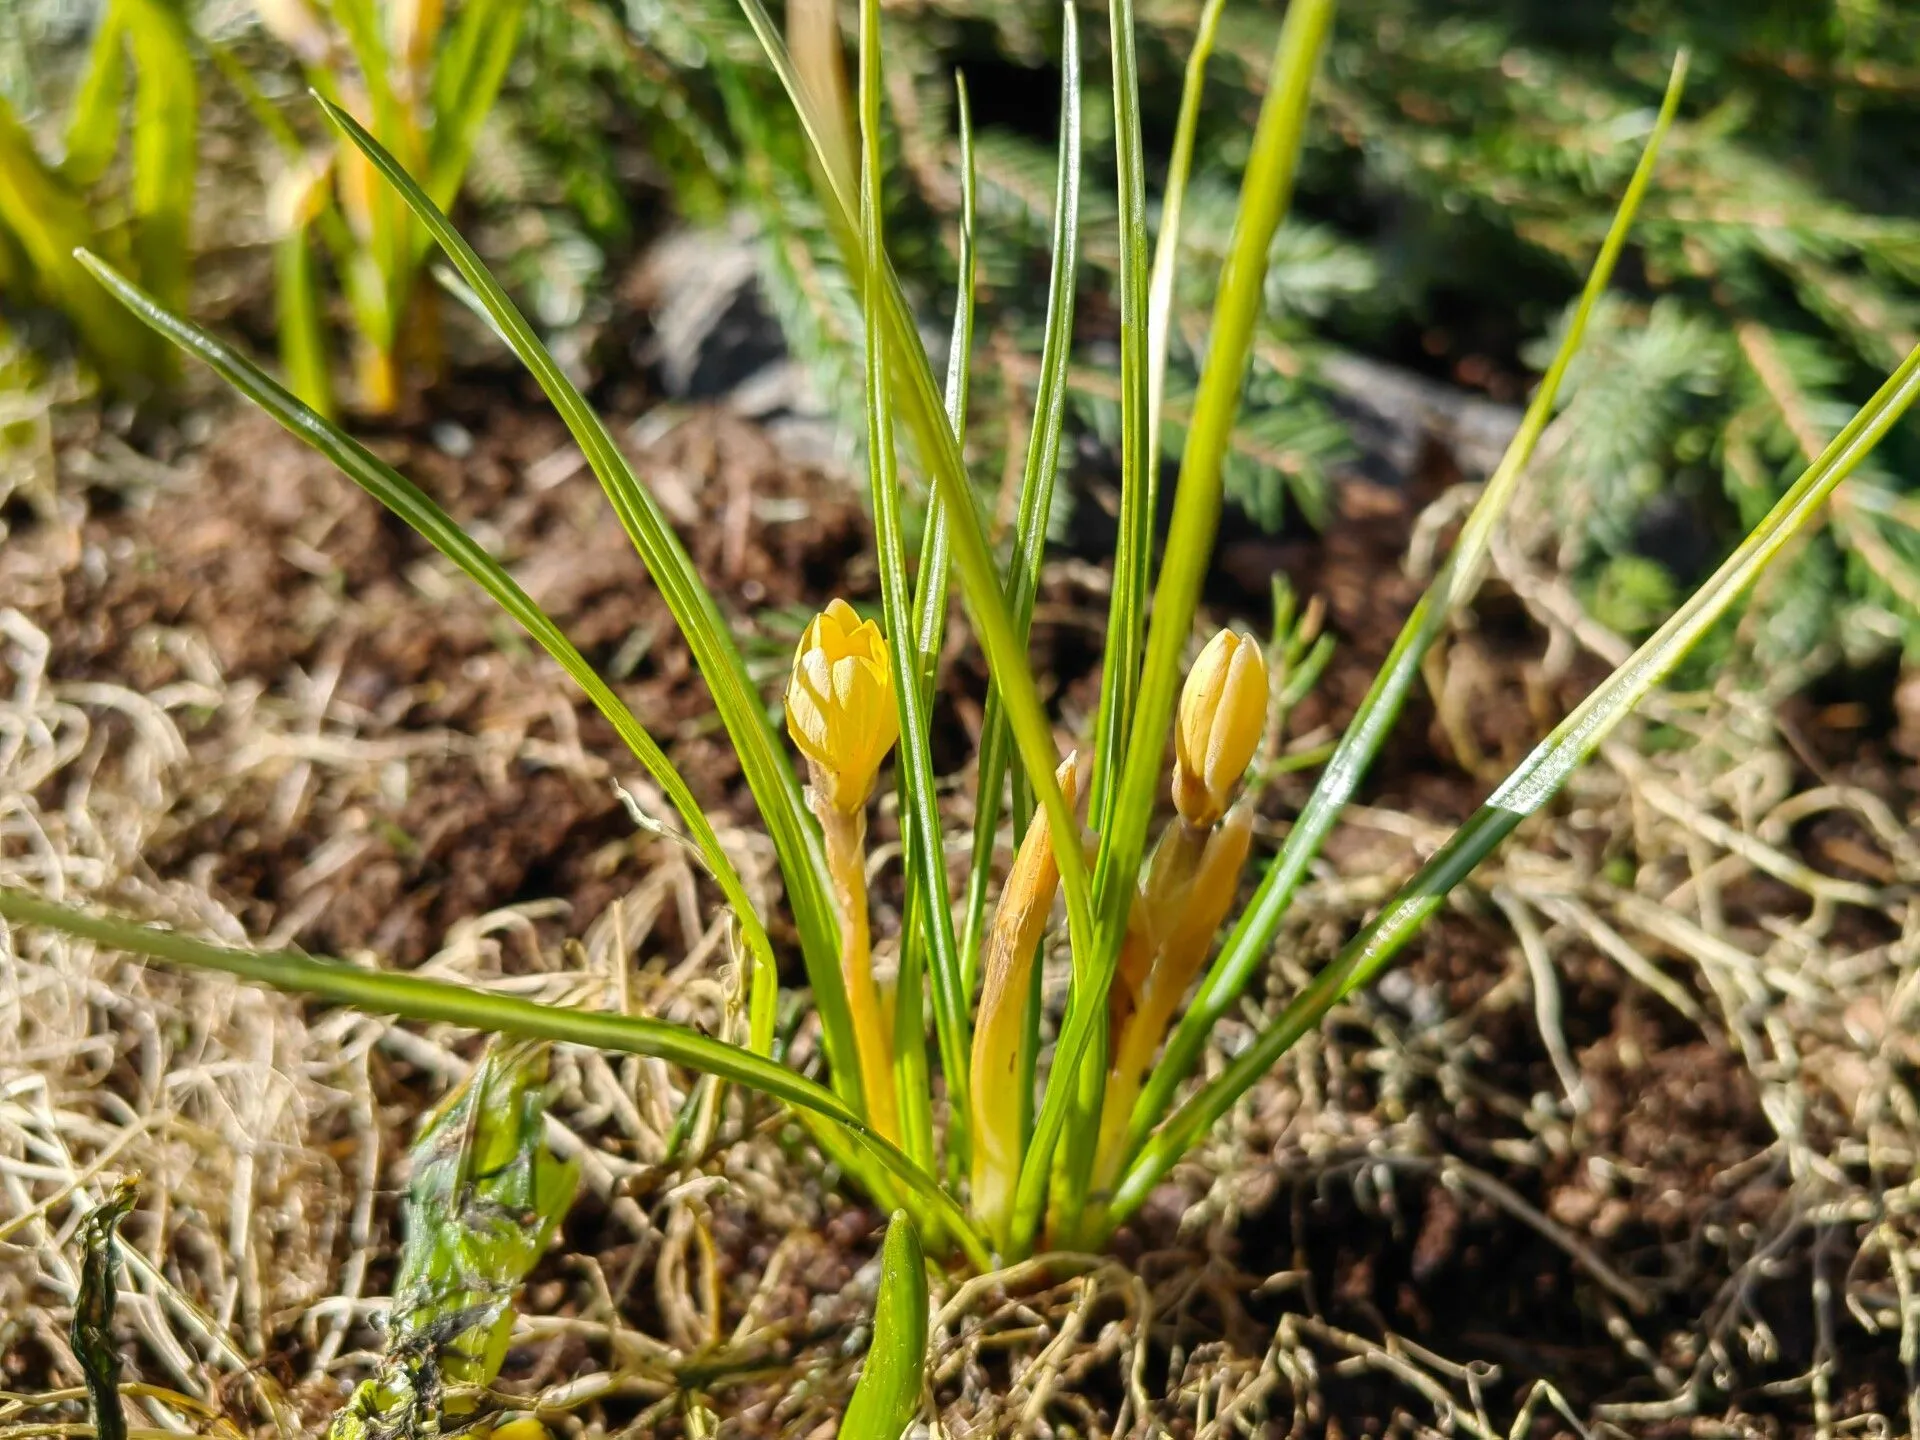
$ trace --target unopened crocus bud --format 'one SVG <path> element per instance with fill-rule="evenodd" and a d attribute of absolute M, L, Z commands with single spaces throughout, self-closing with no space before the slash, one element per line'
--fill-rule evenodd
<path fill-rule="evenodd" d="M 872 793 L 879 768 L 899 735 L 894 690 L 885 637 L 873 621 L 862 621 L 847 603 L 837 598 L 810 623 L 798 646 L 786 698 L 787 726 L 796 745 L 809 761 L 814 789 L 827 804 L 844 814 L 860 810 Z"/>
<path fill-rule="evenodd" d="M 1176 759 L 1172 797 L 1183 819 L 1199 829 L 1216 824 L 1231 805 L 1235 790 L 1262 737 L 1266 719 L 1268 680 L 1264 656 L 1259 645 L 1251 638 L 1224 628 L 1211 639 L 1190 671 L 1181 696 L 1175 728 Z"/>

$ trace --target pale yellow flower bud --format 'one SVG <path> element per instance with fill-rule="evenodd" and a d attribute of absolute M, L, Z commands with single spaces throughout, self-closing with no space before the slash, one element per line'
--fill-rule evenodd
<path fill-rule="evenodd" d="M 1264 732 L 1269 689 L 1265 658 L 1259 645 L 1251 638 L 1223 628 L 1207 645 L 1189 673 L 1181 696 L 1175 728 L 1176 761 L 1172 797 L 1183 819 L 1195 827 L 1209 828 L 1223 816 Z"/>
<path fill-rule="evenodd" d="M 266 210 L 269 226 L 276 235 L 284 236 L 305 228 L 317 218 L 327 202 L 326 186 L 332 171 L 331 156 L 311 152 L 291 164 L 278 175 L 269 189 Z"/>
<path fill-rule="evenodd" d="M 898 736 L 897 711 L 885 637 L 873 621 L 861 621 L 848 603 L 836 598 L 809 625 L 798 646 L 785 700 L 791 738 L 810 763 L 812 783 L 824 802 L 844 814 L 860 810 L 872 793 L 879 768 Z"/>

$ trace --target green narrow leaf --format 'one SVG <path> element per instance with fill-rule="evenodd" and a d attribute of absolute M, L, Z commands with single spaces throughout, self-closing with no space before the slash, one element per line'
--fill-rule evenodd
<path fill-rule="evenodd" d="M 1148 249 L 1136 40 L 1132 0 L 1109 0 L 1118 189 L 1120 363 L 1119 367 L 1120 505 L 1108 623 L 1105 637 L 1088 822 L 1097 835 L 1106 829 L 1119 782 L 1141 674 L 1154 516 L 1148 506 L 1154 487 L 1147 474 L 1158 459 L 1147 452 L 1149 420 L 1148 363 L 1149 344 Z"/>
<path fill-rule="evenodd" d="M 988 1251 L 955 1202 L 903 1152 L 882 1137 L 833 1092 L 767 1058 L 675 1024 L 647 1018 L 549 1005 L 412 975 L 371 970 L 290 951 L 259 952 L 217 945 L 154 927 L 88 913 L 0 885 L 0 919 L 47 928 L 173 965 L 234 975 L 249 982 L 374 1014 L 391 1014 L 411 1021 L 445 1023 L 487 1032 L 658 1059 L 733 1081 L 793 1106 L 799 1115 L 828 1121 L 906 1190 L 930 1223 L 955 1237 L 971 1263 L 984 1270 L 990 1264 Z"/>
<path fill-rule="evenodd" d="M 890 389 L 881 336 L 879 287 L 885 264 L 880 151 L 880 32 L 877 0 L 863 0 L 860 13 L 859 73 L 861 232 L 865 256 L 864 335 L 869 480 L 889 658 L 899 716 L 896 762 L 908 808 L 902 814 L 905 843 L 914 851 L 910 877 L 919 885 L 916 909 L 927 948 L 903 947 L 895 1000 L 894 1057 L 907 1150 L 931 1169 L 933 1154 L 931 1103 L 923 1025 L 923 954 L 935 979 L 934 1014 L 948 1090 L 956 1115 L 964 1117 L 967 1111 L 965 1059 L 969 1042 L 965 998 L 958 993 L 958 968 L 931 757 L 926 698 L 922 690 L 903 531 Z"/>
<path fill-rule="evenodd" d="M 317 277 L 309 225 L 297 225 L 275 243 L 276 305 L 281 362 L 290 391 L 322 418 L 331 419 L 336 414 Z"/>
<path fill-rule="evenodd" d="M 974 313 L 976 191 L 970 104 L 963 75 L 955 77 L 961 175 L 961 202 L 955 306 L 946 377 L 945 409 L 957 443 L 964 448 Z M 944 500 L 937 491 L 929 495 L 918 556 L 913 607 L 916 666 L 924 711 L 931 717 L 939 659 L 946 631 L 951 555 Z M 917 848 L 910 843 L 902 846 L 906 875 L 906 902 L 901 933 L 901 972 L 925 971 L 929 932 L 921 917 L 922 898 L 928 888 L 918 875 Z M 971 1124 L 970 1107 L 952 1106 L 946 1135 L 950 1174 L 965 1164 Z M 905 767 L 897 767 L 898 808 L 905 824 L 915 823 Z M 966 1017 L 971 994 L 963 953 L 957 990 L 959 1012 Z M 913 1078 L 904 1072 L 900 1078 L 903 1097 Z"/>
<path fill-rule="evenodd" d="M 1188 59 L 1148 290 L 1146 321 L 1145 434 L 1142 457 L 1144 498 L 1139 507 L 1147 534 L 1134 538 L 1145 550 L 1138 558 L 1139 594 L 1143 596 L 1151 546 L 1151 527 L 1158 514 L 1165 384 L 1184 197 L 1192 160 L 1207 65 L 1225 0 L 1206 0 Z M 1083 1066 L 1078 1099 L 1055 1187 L 1061 1192 L 1053 1203 L 1062 1223 L 1050 1224 L 1056 1234 L 1082 1227 L 1106 1097 L 1108 1060 L 1103 1031 L 1096 1026 Z M 1120 756 L 1109 755 L 1109 746 L 1124 732 L 1125 716 L 1103 710 L 1100 717 L 1107 734 L 1099 752 L 1109 777 L 1117 773 Z M 1134 614 L 1132 639 L 1137 657 L 1140 617 Z M 1123 597 L 1116 585 L 1111 609 L 1121 612 Z M 1110 630 L 1108 666 L 1115 663 Z M 1096 801 L 1103 804 L 1108 797 L 1096 791 Z"/>
<path fill-rule="evenodd" d="M 69 319 L 92 358 L 117 380 L 150 374 L 160 365 L 159 352 L 140 327 L 94 285 L 74 258 L 74 250 L 93 241 L 92 226 L 84 199 L 42 163 L 27 130 L 0 96 L 0 224 L 17 243 L 39 291 Z"/>
<path fill-rule="evenodd" d="M 117 3 L 109 5 L 102 15 L 89 50 L 86 72 L 76 93 L 66 135 L 66 152 L 60 167 L 60 175 L 74 187 L 87 188 L 103 178 L 119 147 L 128 72 L 124 5 Z"/>
<path fill-rule="evenodd" d="M 484 121 L 492 109 L 518 45 L 525 11 L 525 0 L 469 0 L 456 15 L 436 62 L 432 88 L 433 130 L 426 170 L 428 194 L 443 211 L 452 205 L 467 170 Z M 428 239 L 423 234 L 418 245 L 423 249 Z"/>
<path fill-rule="evenodd" d="M 842 1440 L 898 1440 L 918 1416 L 925 1385 L 928 1327 L 928 1291 L 922 1247 L 912 1221 L 905 1212 L 896 1212 L 891 1218 L 884 1242 L 871 1345 L 839 1433 Z"/>
<path fill-rule="evenodd" d="M 186 304 L 191 254 L 191 225 L 197 167 L 198 82 L 187 21 L 177 0 L 118 0 L 125 10 L 135 78 L 133 128 L 133 210 L 136 223 L 135 249 L 141 281 L 167 305 L 177 308 Z"/>
<path fill-rule="evenodd" d="M 1188 434 L 1162 572 L 1154 596 L 1144 672 L 1126 748 L 1125 768 L 1109 826 L 1102 832 L 1094 885 L 1099 928 L 1094 944 L 1075 956 L 1073 988 L 1021 1182 L 1014 1232 L 1020 1249 L 1029 1246 L 1040 1219 L 1053 1151 L 1074 1101 L 1081 1063 L 1096 1027 L 1107 1024 L 1106 1000 L 1131 905 L 1160 778 L 1182 658 L 1212 547 L 1221 506 L 1223 460 L 1234 429 L 1256 321 L 1264 309 L 1263 288 L 1270 242 L 1289 200 L 1303 139 L 1313 79 L 1332 19 L 1333 0 L 1293 0 L 1283 21 L 1243 183 L 1240 204 L 1219 285 L 1205 364 Z"/>
<path fill-rule="evenodd" d="M 1179 246 L 1186 187 L 1190 175 L 1207 65 L 1212 52 L 1225 0 L 1205 0 L 1187 63 L 1179 112 L 1162 200 L 1160 226 L 1155 245 L 1148 300 L 1148 345 L 1146 474 L 1149 516 L 1157 516 L 1165 384 L 1170 349 L 1174 286 L 1178 270 Z"/>
<path fill-rule="evenodd" d="M 379 351 L 392 352 L 403 313 L 412 245 L 404 209 L 392 193 L 376 187 L 371 199 L 371 238 L 358 256 L 378 279 L 364 282 L 366 290 L 379 289 L 378 306 L 370 306 L 361 326 Z M 331 11 L 345 33 L 364 84 L 372 128 L 389 147 L 411 148 L 417 132 L 393 87 L 398 68 L 388 53 L 384 29 L 373 0 L 331 0 Z M 331 83 L 315 86 L 328 104 L 338 104 L 341 98 Z M 410 152 L 407 161 L 418 164 L 422 157 Z"/>
<path fill-rule="evenodd" d="M 123 1363 L 111 1330 L 118 1296 L 119 1261 L 116 1251 L 118 1225 L 132 1210 L 138 1195 L 137 1179 L 121 1179 L 103 1203 L 87 1214 L 81 1225 L 82 1264 L 68 1340 L 82 1371 L 95 1440 L 125 1440 L 128 1433 L 119 1391 Z"/>
<path fill-rule="evenodd" d="M 651 493 L 640 482 L 605 425 L 536 336 L 527 321 L 459 233 L 390 154 L 341 108 L 316 95 L 331 120 L 376 166 L 430 232 L 485 307 L 496 327 L 548 396 L 582 450 L 686 638 L 715 702 L 779 857 L 822 1025 L 833 1083 L 848 1097 L 859 1093 L 849 1010 L 838 970 L 838 930 L 819 841 L 803 805 L 795 775 L 718 608 Z"/>
<path fill-rule="evenodd" d="M 776 968 L 770 941 L 748 893 L 696 798 L 664 751 L 562 631 L 488 553 L 419 488 L 291 394 L 246 359 L 199 328 L 174 316 L 96 257 L 82 251 L 80 260 L 127 308 L 166 339 L 200 359 L 294 435 L 334 462 L 343 472 L 463 570 L 560 665 L 602 713 L 673 804 L 740 923 L 751 958 L 754 1001 L 753 1040 L 759 1054 L 771 1051 L 772 1001 L 766 997 L 775 983 Z"/>
<path fill-rule="evenodd" d="M 1390 733 L 1425 658 L 1455 612 L 1473 596 L 1496 524 L 1511 506 L 1520 479 L 1555 408 L 1563 379 L 1584 339 L 1591 316 L 1606 289 L 1653 175 L 1662 141 L 1675 118 L 1684 86 L 1688 58 L 1683 51 L 1675 60 L 1663 103 L 1554 357 L 1505 453 L 1471 512 L 1448 559 L 1417 604 L 1320 776 L 1314 791 L 1173 1034 L 1139 1098 L 1130 1123 L 1131 1149 L 1164 1114 L 1175 1089 L 1196 1063 L 1213 1026 L 1237 1001 L 1260 967 L 1306 870 Z"/>
<path fill-rule="evenodd" d="M 1061 106 L 1048 298 L 1040 369 L 1016 521 L 1014 546 L 1006 591 L 1016 637 L 1025 651 L 1045 545 L 1061 444 L 1072 337 L 1077 267 L 1081 148 L 1082 87 L 1077 15 L 1070 5 L 1063 8 Z M 1012 744 L 999 686 L 990 678 L 976 769 L 975 823 L 965 907 L 963 964 L 966 993 L 970 996 L 977 982 L 992 862 Z M 1029 817 L 1016 806 L 1013 816 L 1016 846 Z"/>
<path fill-rule="evenodd" d="M 1110 1215 L 1114 1223 L 1135 1211 L 1172 1165 L 1342 997 L 1376 977 L 1453 890 L 1525 818 L 1539 810 L 1643 698 L 1661 682 L 1779 554 L 1816 521 L 1831 492 L 1861 463 L 1920 395 L 1920 348 L 1916 348 L 1705 584 L 1555 729 L 1286 1008 L 1217 1078 L 1199 1091 L 1148 1138 L 1116 1190 Z"/>

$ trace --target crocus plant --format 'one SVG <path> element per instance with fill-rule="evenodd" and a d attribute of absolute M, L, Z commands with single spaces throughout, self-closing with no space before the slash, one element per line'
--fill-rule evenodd
<path fill-rule="evenodd" d="M 1247 361 L 1260 322 L 1268 250 L 1287 203 L 1334 0 L 1290 0 L 1254 134 L 1164 534 L 1157 532 L 1158 425 L 1169 330 L 1165 284 L 1179 259 L 1179 202 L 1219 3 L 1203 10 L 1150 267 L 1132 0 L 1110 4 L 1119 267 L 1120 510 L 1099 706 L 1085 734 L 1060 735 L 1026 658 L 1061 429 L 1078 242 L 1081 84 L 1075 7 L 1063 9 L 1061 139 L 1046 335 L 1015 527 L 1005 550 L 991 542 L 964 448 L 972 305 L 972 145 L 961 91 L 961 264 L 950 361 L 942 382 L 886 256 L 880 182 L 881 33 L 878 0 L 862 0 L 859 34 L 857 163 L 835 148 L 834 94 L 803 80 L 759 0 L 741 1 L 820 158 L 818 184 L 864 307 L 868 470 L 880 591 L 877 623 L 836 600 L 807 627 L 785 694 L 787 729 L 805 764 L 805 789 L 722 616 L 649 490 L 605 427 L 407 165 L 324 97 L 327 114 L 437 245 L 573 432 L 699 664 L 777 853 L 825 1065 L 822 1084 L 773 1057 L 776 956 L 765 924 L 693 792 L 632 711 L 503 568 L 426 494 L 242 357 L 89 256 L 98 278 L 149 324 L 206 362 L 409 523 L 493 596 L 581 686 L 656 781 L 738 921 L 748 1000 L 742 1034 L 709 1037 L 656 1020 L 556 1007 L 293 955 L 233 950 L 0 889 L 0 916 L 370 1009 L 663 1058 L 749 1087 L 788 1105 L 852 1184 L 910 1213 L 930 1251 L 979 1268 L 1051 1244 L 1100 1245 L 1288 1048 L 1347 993 L 1375 978 L 1475 866 L 1542 805 L 1751 584 L 1920 394 L 1920 351 L 1907 360 L 1698 592 L 1555 730 L 1297 994 L 1266 994 L 1266 1020 L 1216 1073 L 1194 1080 L 1213 1025 L 1265 977 L 1278 929 L 1302 877 L 1387 738 L 1434 642 L 1468 598 L 1617 259 L 1680 99 L 1683 57 L 1549 368 L 1511 444 L 1275 853 L 1260 856 L 1252 896 L 1234 915 L 1253 845 L 1259 755 L 1326 655 L 1313 613 L 1284 608 L 1265 643 L 1248 630 L 1195 631 Z M 935 784 L 928 716 L 955 593 L 989 670 L 964 884 L 949 868 L 954 813 Z M 876 975 L 868 926 L 866 813 L 890 759 L 900 812 L 905 904 L 891 979 Z M 919 535 L 905 534 L 900 431 L 927 506 Z M 1042 993 L 1040 960 L 1050 944 L 1063 960 L 1064 996 Z"/>

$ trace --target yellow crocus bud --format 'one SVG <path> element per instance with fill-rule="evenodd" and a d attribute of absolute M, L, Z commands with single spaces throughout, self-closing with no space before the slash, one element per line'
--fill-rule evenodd
<path fill-rule="evenodd" d="M 523 1416 L 500 1425 L 492 1431 L 492 1440 L 550 1440 L 550 1433 L 542 1422 L 532 1416 Z"/>
<path fill-rule="evenodd" d="M 1266 663 L 1260 646 L 1250 637 L 1224 628 L 1211 639 L 1190 671 L 1181 696 L 1175 728 L 1176 761 L 1173 784 L 1174 804 L 1188 824 L 1204 829 L 1216 824 L 1231 804 L 1235 790 L 1264 733 L 1269 690 Z"/>
<path fill-rule="evenodd" d="M 810 623 L 797 648 L 785 702 L 790 735 L 809 762 L 812 783 L 819 796 L 836 811 L 849 814 L 862 808 L 873 791 L 878 769 L 898 737 L 898 721 L 885 637 L 874 622 L 861 620 L 847 602 L 836 598 Z"/>
<path fill-rule="evenodd" d="M 326 187 L 332 171 L 332 156 L 310 152 L 281 171 L 270 187 L 266 207 L 269 226 L 276 236 L 285 236 L 306 228 L 319 216 L 327 201 Z"/>

